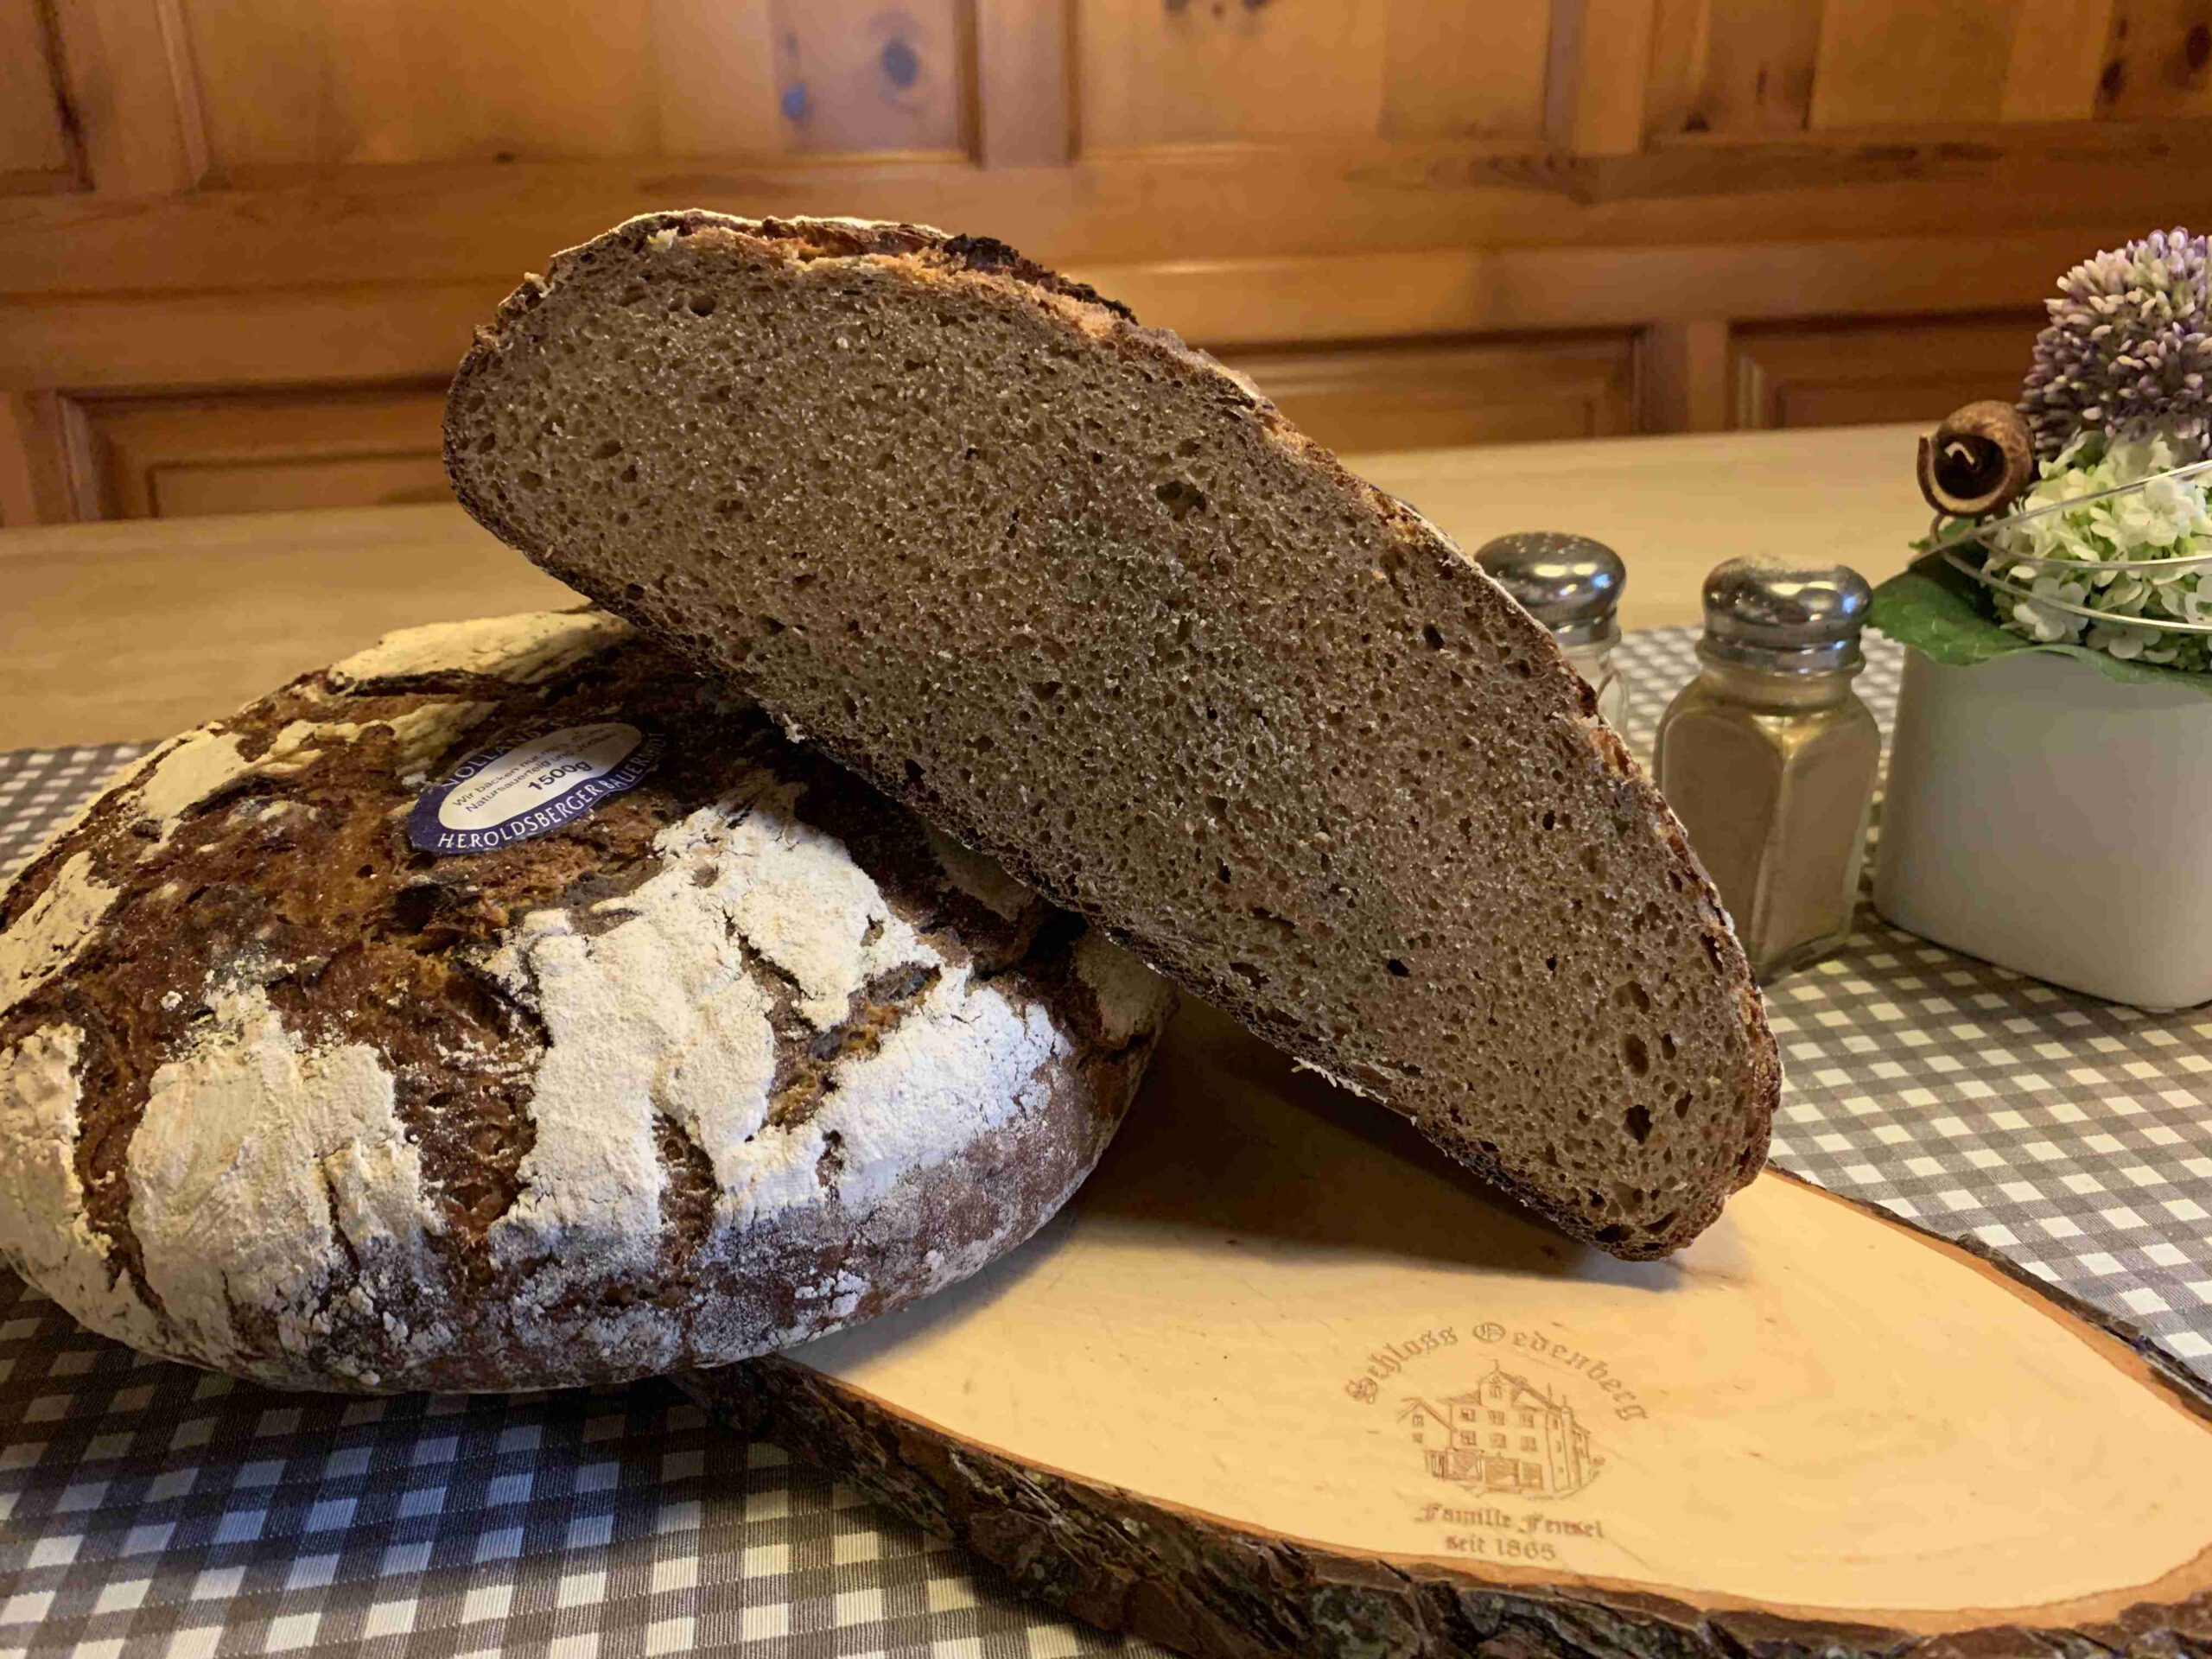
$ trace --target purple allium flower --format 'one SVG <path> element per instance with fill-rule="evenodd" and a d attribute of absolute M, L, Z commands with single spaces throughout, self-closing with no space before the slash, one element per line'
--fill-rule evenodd
<path fill-rule="evenodd" d="M 2197 454 L 2212 448 L 2212 244 L 2177 227 L 2094 256 L 2061 278 L 2059 296 L 2046 302 L 2051 322 L 2039 334 L 2019 405 L 2044 457 L 2054 456 L 2077 431 L 2102 428 L 2119 439 L 2142 438 L 2161 431 Z"/>

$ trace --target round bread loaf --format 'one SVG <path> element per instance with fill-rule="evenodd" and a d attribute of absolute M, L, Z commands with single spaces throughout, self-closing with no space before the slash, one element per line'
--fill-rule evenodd
<path fill-rule="evenodd" d="M 278 1385 L 368 1390 L 497 1389 L 601 1382 L 746 1357 L 872 1317 L 972 1273 L 1033 1232 L 1084 1177 L 1110 1138 L 1172 1004 L 1161 982 L 1103 938 L 810 752 L 604 613 L 539 613 L 409 631 L 154 751 L 111 786 L 0 895 L 0 1253 L 88 1326 L 143 1350 Z"/>

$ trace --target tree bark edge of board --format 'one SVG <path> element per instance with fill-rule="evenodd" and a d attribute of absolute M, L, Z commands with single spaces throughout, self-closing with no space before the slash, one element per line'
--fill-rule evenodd
<path fill-rule="evenodd" d="M 715 1417 L 824 1468 L 926 1529 L 956 1540 L 1007 1573 L 1015 1587 L 1102 1630 L 1126 1631 L 1201 1659 L 1435 1659 L 1478 1655 L 1483 1659 L 1996 1659 L 1996 1656 L 2081 1654 L 2161 1659 L 2212 1653 L 2212 1591 L 2173 1606 L 2139 1605 L 2113 1622 L 2076 1630 L 2031 1630 L 2004 1625 L 1926 1637 L 1880 1625 L 1796 1619 L 1751 1611 L 1706 1611 L 1662 1596 L 1483 1584 L 1471 1575 L 1402 1570 L 1174 1514 L 1131 1495 L 1020 1466 L 974 1446 L 953 1444 L 831 1385 L 803 1367 L 773 1357 L 679 1380 Z"/>
<path fill-rule="evenodd" d="M 2074 1628 L 2026 1628 L 2012 1624 L 1936 1634 L 1762 1611 L 1706 1609 L 1657 1593 L 1486 1583 L 1468 1569 L 1413 1567 L 1353 1557 L 1158 1505 L 1138 1495 L 1023 1465 L 899 1415 L 789 1359 L 772 1357 L 677 1379 L 715 1418 L 830 1471 L 925 1529 L 957 1541 L 1006 1573 L 1016 1587 L 1101 1629 L 1129 1632 L 1201 1659 L 1440 1659 L 1465 1655 L 1488 1659 L 1995 1659 L 1995 1656 L 2082 1654 L 2157 1659 L 2212 1654 L 2212 1586 L 2174 1605 L 2138 1604 L 2110 1621 Z M 2143 1357 L 2154 1380 L 2196 1414 L 2212 1421 L 2212 1391 L 2134 1326 L 2031 1274 L 1975 1239 L 1949 1239 L 1840 1195 L 1827 1194 L 1878 1220 L 1966 1255 L 2070 1318 L 2113 1336 Z"/>

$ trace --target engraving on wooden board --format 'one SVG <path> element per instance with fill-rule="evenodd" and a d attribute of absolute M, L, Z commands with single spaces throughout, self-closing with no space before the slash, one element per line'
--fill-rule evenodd
<path fill-rule="evenodd" d="M 1571 1503 L 1603 1479 L 1611 1438 L 1649 1420 L 1650 1413 L 1630 1378 L 1565 1332 L 1478 1319 L 1440 1324 L 1370 1346 L 1342 1391 L 1363 1408 L 1391 1404 L 1408 1463 L 1448 1491 L 1414 1504 L 1408 1519 L 1432 1533 L 1437 1553 L 1522 1563 L 1567 1563 L 1609 1543 L 1604 1518 Z"/>

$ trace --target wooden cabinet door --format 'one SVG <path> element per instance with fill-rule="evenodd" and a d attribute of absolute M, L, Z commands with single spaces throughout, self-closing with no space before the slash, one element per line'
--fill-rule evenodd
<path fill-rule="evenodd" d="M 1632 338 L 1624 334 L 1529 341 L 1224 353 L 1224 360 L 1252 378 L 1292 421 L 1319 442 L 1340 453 L 1434 448 L 1478 443 L 1604 435 L 1633 429 L 1634 348 Z"/>
<path fill-rule="evenodd" d="M 756 217 L 831 213 L 922 221 L 1005 241 L 1242 364 L 1320 442 L 1349 453 L 1613 433 L 1933 419 L 1960 400 L 2017 386 L 2042 301 L 2059 272 L 2104 246 L 2212 213 L 2212 0 L 535 0 L 525 29 L 495 0 L 0 0 L 0 524 L 419 499 L 441 495 L 435 396 L 478 325 L 549 254 L 642 210 L 690 205 Z"/>
<path fill-rule="evenodd" d="M 1737 427 L 1754 429 L 1795 428 L 1905 421 L 1935 422 L 1967 400 L 2016 397 L 2043 317 L 2032 312 L 1988 318 L 1923 322 L 1878 322 L 1746 328 L 1738 332 L 1733 341 Z"/>
<path fill-rule="evenodd" d="M 73 471 L 85 518 L 173 518 L 215 513 L 433 501 L 450 499 L 441 456 L 442 385 L 403 387 L 86 399 L 68 405 Z"/>

